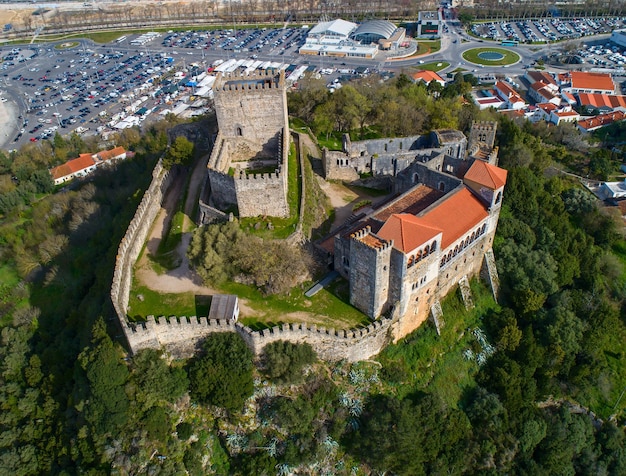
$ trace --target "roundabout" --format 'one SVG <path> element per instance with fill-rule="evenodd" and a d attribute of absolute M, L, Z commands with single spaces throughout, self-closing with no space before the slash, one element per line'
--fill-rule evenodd
<path fill-rule="evenodd" d="M 479 48 L 472 48 L 467 50 L 462 53 L 463 58 L 467 61 L 474 64 L 485 66 L 501 66 L 514 64 L 521 60 L 520 55 L 508 49 L 497 47 L 483 47 Z"/>

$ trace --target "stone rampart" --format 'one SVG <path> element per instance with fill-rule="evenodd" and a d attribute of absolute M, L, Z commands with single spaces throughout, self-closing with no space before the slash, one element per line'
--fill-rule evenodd
<path fill-rule="evenodd" d="M 132 280 L 132 268 L 140 253 L 152 225 L 160 209 L 164 195 L 172 180 L 174 174 L 163 168 L 160 160 L 153 171 L 153 178 L 149 187 L 146 191 L 126 232 L 119 245 L 118 250 L 111 289 L 111 298 L 117 315 L 124 328 Z"/>
<path fill-rule="evenodd" d="M 136 352 L 145 348 L 163 348 L 174 358 L 188 358 L 194 355 L 205 338 L 212 333 L 223 332 L 238 332 L 255 355 L 259 356 L 266 345 L 279 340 L 283 340 L 295 343 L 309 343 L 316 351 L 320 358 L 331 361 L 342 360 L 355 361 L 367 359 L 379 353 L 391 340 L 391 327 L 395 319 L 383 318 L 373 322 L 366 327 L 359 329 L 344 330 L 328 329 L 305 324 L 287 324 L 259 331 L 254 331 L 240 323 L 227 320 L 208 319 L 204 317 L 159 317 L 149 316 L 145 323 L 126 323 L 125 330 L 132 352 Z"/>

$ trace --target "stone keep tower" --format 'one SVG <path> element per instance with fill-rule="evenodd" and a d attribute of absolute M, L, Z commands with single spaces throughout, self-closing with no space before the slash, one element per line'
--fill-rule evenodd
<path fill-rule="evenodd" d="M 278 74 L 268 71 L 263 71 L 244 76 L 229 74 L 218 76 L 214 86 L 214 94 L 215 108 L 220 132 L 224 138 L 239 138 L 264 147 L 270 156 L 277 150 L 279 137 L 284 130 L 288 130 L 287 105 L 285 81 L 283 70 Z"/>
<path fill-rule="evenodd" d="M 285 217 L 289 215 L 287 200 L 287 183 L 289 144 L 289 135 L 285 81 L 283 72 L 264 71 L 242 76 L 238 74 L 219 75 L 214 86 L 214 98 L 219 130 L 215 145 L 208 163 L 209 204 L 225 211 L 236 207 L 240 217 L 246 217 L 263 215 Z"/>
<path fill-rule="evenodd" d="M 380 239 L 371 233 L 371 228 L 367 226 L 352 234 L 350 238 L 349 264 L 350 300 L 353 305 L 369 316 L 377 316 L 386 311 L 388 307 L 390 267 L 390 261 L 393 242 Z"/>

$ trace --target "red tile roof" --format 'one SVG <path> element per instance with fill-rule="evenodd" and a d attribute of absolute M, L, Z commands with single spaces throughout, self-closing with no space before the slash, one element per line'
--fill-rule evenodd
<path fill-rule="evenodd" d="M 126 152 L 124 148 L 120 146 L 118 146 L 113 149 L 105 151 L 98 152 L 97 156 L 98 156 L 99 159 L 103 161 L 107 161 L 113 158 L 121 155 L 125 153 Z"/>
<path fill-rule="evenodd" d="M 440 204 L 427 212 L 422 216 L 423 222 L 435 228 L 439 227 L 443 230 L 442 249 L 445 249 L 467 233 L 489 216 L 485 206 L 468 188 L 463 188 L 457 192 L 452 194 Z"/>
<path fill-rule="evenodd" d="M 578 95 L 580 104 L 581 106 L 604 107 L 614 109 L 618 107 L 622 107 L 626 108 L 626 96 L 620 95 L 611 95 L 592 93 L 579 93 Z"/>
<path fill-rule="evenodd" d="M 507 171 L 503 169 L 480 160 L 476 160 L 467 172 L 463 178 L 484 186 L 493 190 L 503 187 L 505 185 L 507 176 Z"/>
<path fill-rule="evenodd" d="M 546 84 L 556 84 L 554 77 L 550 74 L 546 72 L 542 71 L 529 71 L 528 76 L 535 82 L 540 82 Z"/>
<path fill-rule="evenodd" d="M 439 75 L 436 72 L 427 70 L 422 70 L 415 73 L 411 75 L 414 81 L 418 81 L 420 80 L 426 83 L 430 83 L 432 81 L 445 82 L 445 80 Z"/>
<path fill-rule="evenodd" d="M 81 154 L 78 158 L 67 161 L 65 164 L 59 166 L 52 169 L 51 173 L 54 180 L 79 172 L 95 165 L 95 162 L 91 154 Z"/>
<path fill-rule="evenodd" d="M 386 221 L 392 214 L 407 213 L 416 215 L 442 197 L 445 193 L 427 186 L 422 183 L 405 194 L 395 201 L 384 206 L 380 211 L 376 213 L 375 218 L 381 221 Z"/>
<path fill-rule="evenodd" d="M 599 90 L 614 91 L 615 89 L 615 85 L 609 73 L 581 72 L 573 71 L 570 73 L 572 88 L 578 89 Z"/>
<path fill-rule="evenodd" d="M 386 222 L 380 230 L 378 235 L 385 240 L 393 240 L 395 248 L 405 253 L 408 253 L 439 235 L 443 230 L 437 227 L 427 224 L 420 218 L 410 214 L 393 214 Z"/>
<path fill-rule="evenodd" d="M 503 97 L 503 99 L 508 99 L 509 102 L 512 103 L 524 102 L 520 95 L 507 83 L 503 81 L 498 81 L 495 85 L 496 89 Z"/>
<path fill-rule="evenodd" d="M 616 111 L 610 113 L 599 115 L 595 117 L 577 122 L 580 129 L 581 128 L 587 131 L 593 130 L 610 124 L 614 122 L 620 121 L 626 119 L 626 114 L 620 111 Z"/>

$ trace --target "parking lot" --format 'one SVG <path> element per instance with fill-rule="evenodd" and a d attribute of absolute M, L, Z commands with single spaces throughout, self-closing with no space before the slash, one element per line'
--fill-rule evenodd
<path fill-rule="evenodd" d="M 540 43 L 551 42 L 605 33 L 609 33 L 615 29 L 624 27 L 626 18 L 570 19 L 552 18 L 543 20 L 509 22 L 487 23 L 473 24 L 471 33 L 482 38 L 496 41 L 511 40 L 523 43 Z"/>
<path fill-rule="evenodd" d="M 300 28 L 277 29 L 214 30 L 125 35 L 106 45 L 94 45 L 78 42 L 64 44 L 15 47 L 0 49 L 2 61 L 0 80 L 0 99 L 4 102 L 11 100 L 21 112 L 13 120 L 8 148 L 16 148 L 28 141 L 34 142 L 50 138 L 56 133 L 105 134 L 114 130 L 114 124 L 140 109 L 142 112 L 135 123 L 141 122 L 150 115 L 175 108 L 178 103 L 193 98 L 194 88 L 186 86 L 190 80 L 208 70 L 216 59 L 255 59 L 260 55 L 277 58 L 278 64 L 289 73 L 295 69 L 289 62 L 296 58 L 296 62 L 303 61 L 297 54 L 299 46 L 304 43 L 308 29 Z"/>

